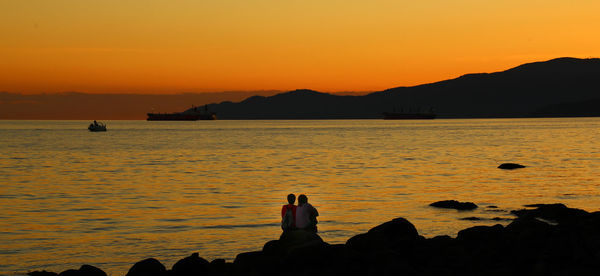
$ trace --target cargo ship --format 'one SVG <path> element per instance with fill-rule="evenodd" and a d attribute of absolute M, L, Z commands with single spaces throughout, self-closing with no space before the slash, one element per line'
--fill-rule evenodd
<path fill-rule="evenodd" d="M 216 113 L 212 112 L 208 112 L 208 108 L 206 105 L 203 111 L 197 107 L 193 107 L 187 110 L 182 112 L 168 113 L 147 113 L 147 121 L 185 121 L 208 120 L 217 120 Z"/>

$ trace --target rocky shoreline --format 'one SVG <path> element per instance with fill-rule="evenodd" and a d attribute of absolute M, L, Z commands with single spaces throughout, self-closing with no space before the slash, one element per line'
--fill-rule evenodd
<path fill-rule="evenodd" d="M 524 209 L 512 211 L 517 218 L 507 225 L 477 226 L 459 231 L 457 237 L 437 236 L 429 239 L 419 235 L 414 225 L 404 218 L 397 218 L 377 226 L 364 233 L 352 237 L 344 244 L 327 244 L 316 234 L 300 231 L 285 233 L 278 239 L 267 242 L 261 251 L 239 253 L 233 262 L 217 259 L 209 262 L 195 253 L 179 261 L 169 270 L 154 258 L 143 260 L 133 265 L 128 272 L 127 276 L 150 275 L 333 275 L 600 275 L 600 212 L 591 212 L 567 207 L 562 204 L 536 204 Z M 27 273 L 32 276 L 51 275 L 69 276 L 74 275 L 105 276 L 105 271 L 85 264 L 79 270 L 71 269 L 59 273 L 39 271 Z"/>

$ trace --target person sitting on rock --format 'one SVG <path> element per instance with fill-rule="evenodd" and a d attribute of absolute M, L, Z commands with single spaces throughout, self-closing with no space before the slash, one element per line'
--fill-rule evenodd
<path fill-rule="evenodd" d="M 298 206 L 296 212 L 296 226 L 298 229 L 302 229 L 310 232 L 317 233 L 317 224 L 318 222 L 316 217 L 319 216 L 317 209 L 312 206 L 312 205 L 308 203 L 308 199 L 306 195 L 302 194 L 298 197 Z"/>
<path fill-rule="evenodd" d="M 295 222 L 296 220 L 296 216 L 297 206 L 293 204 L 295 203 L 296 197 L 294 194 L 288 194 L 287 199 L 289 204 L 285 205 L 283 205 L 281 212 L 282 219 L 282 223 L 281 226 L 283 231 L 295 230 L 296 228 Z"/>

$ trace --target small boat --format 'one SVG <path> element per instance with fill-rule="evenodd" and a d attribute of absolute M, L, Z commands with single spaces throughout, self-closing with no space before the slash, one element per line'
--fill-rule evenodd
<path fill-rule="evenodd" d="M 88 126 L 88 130 L 92 132 L 106 131 L 107 129 L 105 124 L 100 122 L 101 123 L 99 123 L 95 121 Z"/>

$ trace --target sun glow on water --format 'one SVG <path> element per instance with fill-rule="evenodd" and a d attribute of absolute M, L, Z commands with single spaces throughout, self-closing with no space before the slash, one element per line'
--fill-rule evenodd
<path fill-rule="evenodd" d="M 509 218 L 508 210 L 519 208 L 524 204 L 562 202 L 570 206 L 597 212 L 600 201 L 600 145 L 596 138 L 600 133 L 600 120 L 594 118 L 518 119 L 391 121 L 375 120 L 166 122 L 122 121 L 108 122 L 107 133 L 90 133 L 85 128 L 88 122 L 72 121 L 0 121 L 0 203 L 3 207 L 0 222 L 0 260 L 0 273 L 41 269 L 60 271 L 89 263 L 115 274 L 125 273 L 134 262 L 152 256 L 169 266 L 195 251 L 207 259 L 221 258 L 232 259 L 239 252 L 259 250 L 264 243 L 280 236 L 279 211 L 288 193 L 305 193 L 320 213 L 319 232 L 328 243 L 342 243 L 352 236 L 399 216 L 409 219 L 423 236 L 455 235 L 458 230 L 474 225 L 499 223 L 489 220 L 474 222 L 458 219 L 471 216 Z M 475 202 L 482 207 L 472 212 L 460 212 L 430 208 L 428 203 L 446 199 Z M 513 171 L 500 170 L 495 167 L 504 162 L 519 162 L 529 167 Z M 497 205 L 500 211 L 490 211 L 488 205 Z"/>

